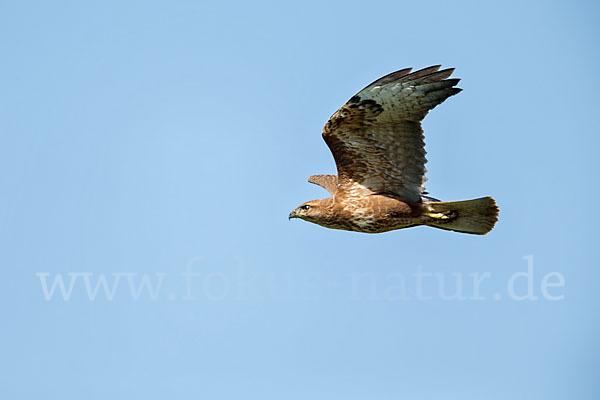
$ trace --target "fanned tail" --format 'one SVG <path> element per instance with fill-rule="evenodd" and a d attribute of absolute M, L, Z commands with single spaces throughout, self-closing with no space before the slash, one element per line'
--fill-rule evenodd
<path fill-rule="evenodd" d="M 499 210 L 493 198 L 489 197 L 477 198 L 479 199 L 451 202 L 426 202 L 424 215 L 425 219 L 424 224 L 430 226 L 442 229 L 465 233 L 482 235 L 487 233 L 492 230 L 497 220 Z"/>

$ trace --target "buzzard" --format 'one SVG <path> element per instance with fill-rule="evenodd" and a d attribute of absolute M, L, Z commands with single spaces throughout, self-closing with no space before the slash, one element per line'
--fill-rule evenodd
<path fill-rule="evenodd" d="M 423 132 L 421 122 L 428 112 L 449 97 L 459 93 L 462 89 L 455 87 L 460 79 L 449 79 L 454 68 L 440 70 L 439 65 L 412 72 L 410 68 L 397 71 L 378 79 L 355 95 L 328 120 L 323 129 L 322 136 L 333 155 L 337 169 L 337 175 L 316 175 L 309 177 L 307 181 L 321 186 L 332 195 L 328 198 L 306 202 L 290 213 L 289 218 L 299 218 L 329 228 L 369 233 L 379 233 L 413 226 L 424 225 L 458 232 L 474 234 L 486 234 L 493 228 L 497 219 L 498 209 L 493 198 L 487 197 L 463 201 L 443 202 L 428 196 L 424 186 L 426 167 Z"/>

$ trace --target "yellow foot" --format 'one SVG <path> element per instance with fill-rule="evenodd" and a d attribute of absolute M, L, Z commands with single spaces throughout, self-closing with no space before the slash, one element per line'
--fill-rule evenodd
<path fill-rule="evenodd" d="M 426 216 L 436 219 L 447 220 L 453 218 L 453 217 L 452 213 L 447 214 L 441 213 L 425 213 Z"/>

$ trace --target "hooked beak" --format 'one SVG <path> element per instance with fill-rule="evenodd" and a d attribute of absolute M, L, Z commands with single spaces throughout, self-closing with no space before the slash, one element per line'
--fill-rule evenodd
<path fill-rule="evenodd" d="M 298 217 L 296 211 L 297 210 L 294 210 L 289 214 L 288 219 L 289 220 L 293 219 L 291 218 L 296 218 Z"/>

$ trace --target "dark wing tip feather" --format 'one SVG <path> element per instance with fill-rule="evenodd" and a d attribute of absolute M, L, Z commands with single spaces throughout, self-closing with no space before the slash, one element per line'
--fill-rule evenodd
<path fill-rule="evenodd" d="M 405 76 L 409 75 L 413 68 L 406 68 L 391 73 L 380 78 L 370 84 L 360 91 L 362 92 L 367 89 L 372 87 L 385 85 L 398 80 Z"/>
<path fill-rule="evenodd" d="M 460 79 L 456 78 L 454 79 L 449 79 L 428 83 L 420 84 L 415 87 L 425 93 L 428 93 L 434 91 L 450 88 L 458 84 Z"/>
<path fill-rule="evenodd" d="M 411 73 L 412 68 L 406 68 L 391 73 L 375 81 L 364 88 L 359 93 L 377 86 L 383 86 L 392 83 L 410 84 L 417 86 L 424 84 L 443 81 L 451 76 L 455 69 L 451 68 L 440 70 L 441 65 L 434 65 Z"/>
<path fill-rule="evenodd" d="M 398 81 L 401 83 L 414 81 L 437 72 L 441 67 L 441 65 L 434 65 L 414 72 L 403 77 Z"/>
<path fill-rule="evenodd" d="M 424 83 L 434 82 L 443 80 L 448 78 L 451 76 L 455 69 L 453 68 L 449 68 L 443 70 L 432 73 L 423 77 L 422 79 Z"/>

